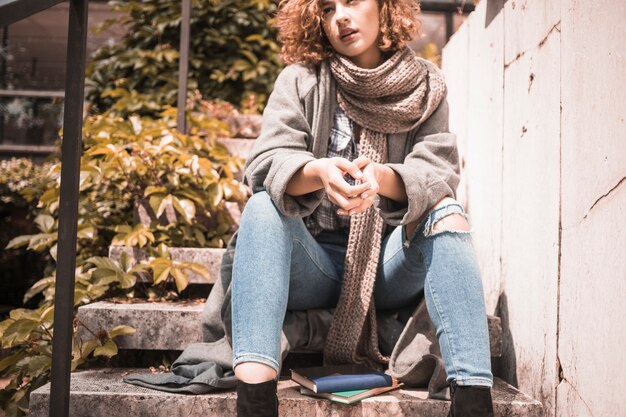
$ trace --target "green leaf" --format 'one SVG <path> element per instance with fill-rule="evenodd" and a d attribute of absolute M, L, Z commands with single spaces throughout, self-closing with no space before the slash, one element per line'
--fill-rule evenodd
<path fill-rule="evenodd" d="M 42 323 L 50 323 L 50 325 L 53 321 L 54 315 L 54 305 L 49 305 L 51 306 L 44 307 L 41 312 L 40 316 Z"/>
<path fill-rule="evenodd" d="M 167 191 L 166 187 L 162 186 L 155 186 L 151 185 L 147 187 L 146 188 L 144 192 L 144 196 L 148 196 L 155 193 L 164 193 Z"/>
<path fill-rule="evenodd" d="M 39 316 L 35 310 L 28 309 L 24 308 L 16 308 L 18 309 L 14 309 L 9 312 L 10 318 L 14 320 L 26 319 L 31 320 L 38 320 Z"/>
<path fill-rule="evenodd" d="M 80 350 L 80 354 L 83 358 L 87 358 L 89 354 L 90 354 L 99 346 L 99 342 L 95 339 L 91 339 L 87 341 L 82 343 Z"/>
<path fill-rule="evenodd" d="M 167 196 L 163 198 L 156 211 L 155 212 L 156 217 L 159 218 L 163 213 L 168 205 L 172 205 L 172 195 L 167 195 Z"/>
<path fill-rule="evenodd" d="M 212 278 L 208 268 L 201 264 L 192 262 L 186 262 L 181 264 L 181 268 L 192 271 L 196 274 L 201 276 L 207 280 L 207 281 L 211 281 Z"/>
<path fill-rule="evenodd" d="M 136 282 L 136 277 L 132 274 L 126 273 L 121 276 L 119 286 L 120 288 L 125 289 L 131 288 L 134 286 Z"/>
<path fill-rule="evenodd" d="M 80 227 L 77 233 L 77 238 L 82 239 L 94 239 L 96 231 L 94 227 L 90 226 L 82 226 L 84 227 Z"/>
<path fill-rule="evenodd" d="M 187 287 L 188 283 L 188 278 L 187 276 L 181 269 L 177 268 L 171 268 L 171 273 L 174 278 L 177 289 L 179 293 L 181 292 Z"/>
<path fill-rule="evenodd" d="M 195 229 L 194 230 L 194 235 L 199 247 L 204 247 L 206 243 L 206 239 L 204 235 L 201 230 Z"/>
<path fill-rule="evenodd" d="M 18 350 L 17 352 L 6 357 L 1 360 L 0 361 L 0 373 L 16 364 L 21 360 L 29 354 L 24 350 Z"/>
<path fill-rule="evenodd" d="M 50 255 L 56 263 L 57 260 L 58 246 L 59 245 L 55 243 L 50 249 Z"/>
<path fill-rule="evenodd" d="M 107 340 L 103 346 L 100 346 L 96 347 L 93 353 L 94 356 L 103 356 L 110 357 L 114 356 L 118 353 L 118 349 L 117 346 L 113 340 Z"/>
<path fill-rule="evenodd" d="M 176 197 L 172 197 L 172 201 L 173 205 L 177 212 L 178 212 L 182 215 L 184 220 L 188 223 L 191 224 L 194 217 L 196 213 L 196 209 L 195 205 L 192 201 L 185 199 L 180 200 Z"/>
<path fill-rule="evenodd" d="M 110 269 L 110 270 L 122 272 L 122 271 L 118 263 L 112 259 L 107 257 L 91 257 L 85 262 L 95 265 L 96 267 Z"/>
<path fill-rule="evenodd" d="M 218 183 L 214 183 L 212 184 L 211 184 L 208 190 L 209 196 L 209 202 L 211 207 L 215 207 L 219 205 L 219 204 L 222 200 L 223 196 L 222 189 Z"/>
<path fill-rule="evenodd" d="M 115 327 L 109 332 L 109 336 L 112 338 L 119 336 L 131 336 L 135 334 L 136 333 L 136 329 L 130 326 L 124 325 L 119 325 Z"/>
<path fill-rule="evenodd" d="M 157 194 L 151 195 L 149 200 L 149 204 L 155 214 L 157 212 L 165 196 L 164 194 L 158 193 Z"/>
<path fill-rule="evenodd" d="M 21 368 L 26 371 L 32 378 L 36 378 L 42 374 L 50 370 L 51 366 L 51 357 L 46 355 L 39 355 L 35 356 L 29 356 L 24 358 L 16 364 L 16 367 Z"/>
<path fill-rule="evenodd" d="M 120 263 L 123 271 L 128 272 L 129 272 L 136 262 L 134 256 L 133 256 L 129 253 L 125 251 L 121 253 L 120 259 Z"/>
<path fill-rule="evenodd" d="M 14 238 L 10 240 L 6 247 L 6 249 L 12 249 L 17 248 L 28 245 L 31 239 L 31 235 L 23 235 Z"/>
<path fill-rule="evenodd" d="M 30 235 L 30 240 L 28 245 L 28 249 L 36 251 L 41 251 L 54 245 L 57 239 L 57 232 L 53 233 L 43 233 L 32 235 Z"/>
<path fill-rule="evenodd" d="M 14 319 L 7 319 L 0 322 L 0 340 L 2 339 L 5 331 L 14 321 Z"/>
<path fill-rule="evenodd" d="M 13 323 L 7 328 L 3 334 L 2 345 L 4 347 L 10 347 L 19 344 L 25 343 L 29 338 L 31 332 L 38 328 L 40 322 L 36 321 L 27 319 L 19 319 Z"/>
<path fill-rule="evenodd" d="M 156 249 L 155 250 L 159 257 L 159 258 L 163 258 L 168 260 L 171 259 L 170 253 L 168 245 L 162 242 L 156 247 Z"/>
<path fill-rule="evenodd" d="M 122 274 L 107 268 L 96 268 L 92 273 L 92 280 L 94 285 L 109 285 L 115 282 L 119 282 Z"/>
<path fill-rule="evenodd" d="M 157 273 L 155 269 L 153 281 L 155 285 L 166 280 L 169 276 L 170 272 L 172 268 L 170 267 L 166 267 L 166 268 Z"/>
<path fill-rule="evenodd" d="M 44 207 L 50 204 L 58 199 L 58 189 L 54 188 L 53 188 L 44 192 L 40 198 L 39 202 L 40 206 Z"/>

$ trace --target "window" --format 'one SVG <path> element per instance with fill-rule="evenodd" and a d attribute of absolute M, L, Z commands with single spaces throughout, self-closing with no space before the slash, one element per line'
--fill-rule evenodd
<path fill-rule="evenodd" d="M 54 145 L 58 138 L 58 130 L 62 125 L 67 39 L 67 28 L 69 4 L 65 2 L 6 27 L 0 29 L 0 156 L 31 155 L 45 155 L 52 151 Z M 124 28 L 114 26 L 101 33 L 95 34 L 93 29 L 108 19 L 113 18 L 116 14 L 107 3 L 91 1 L 89 7 L 89 26 L 92 30 L 88 33 L 87 52 L 88 57 L 98 48 L 106 42 L 113 42 L 120 38 Z"/>

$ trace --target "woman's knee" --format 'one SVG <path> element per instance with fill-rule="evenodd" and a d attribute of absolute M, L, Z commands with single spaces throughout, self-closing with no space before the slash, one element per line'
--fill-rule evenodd
<path fill-rule="evenodd" d="M 282 222 L 284 216 L 280 212 L 273 202 L 269 194 L 265 191 L 261 191 L 252 195 L 246 203 L 245 207 L 242 214 L 242 224 L 251 221 L 258 225 L 267 225 L 267 223 L 276 222 Z"/>
<path fill-rule="evenodd" d="M 424 229 L 424 235 L 427 237 L 436 235 L 444 232 L 469 233 L 471 230 L 467 217 L 461 205 L 454 198 L 447 197 L 443 199 L 429 211 L 428 217 Z"/>
<path fill-rule="evenodd" d="M 276 209 L 277 210 L 270 196 L 267 191 L 263 190 L 253 194 L 246 203 L 245 210 L 257 210 L 264 211 Z"/>
<path fill-rule="evenodd" d="M 261 191 L 252 195 L 248 201 L 243 211 L 240 226 L 240 236 L 248 232 L 254 235 L 271 235 L 276 238 L 280 236 L 290 239 L 299 232 L 299 227 L 305 227 L 297 223 L 302 223 L 302 219 L 288 217 L 282 214 L 266 191 Z"/>
<path fill-rule="evenodd" d="M 467 220 L 463 215 L 457 213 L 453 213 L 447 215 L 436 222 L 433 226 L 433 233 L 437 233 L 445 231 L 458 232 L 470 232 L 470 226 Z"/>

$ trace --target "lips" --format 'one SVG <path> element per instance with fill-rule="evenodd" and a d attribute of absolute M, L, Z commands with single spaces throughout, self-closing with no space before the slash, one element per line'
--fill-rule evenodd
<path fill-rule="evenodd" d="M 356 29 L 350 28 L 345 28 L 341 30 L 339 34 L 341 40 L 344 40 L 348 38 L 352 35 L 358 32 Z"/>

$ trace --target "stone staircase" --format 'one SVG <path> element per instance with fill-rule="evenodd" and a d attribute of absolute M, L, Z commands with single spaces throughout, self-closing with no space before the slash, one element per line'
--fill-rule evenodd
<path fill-rule="evenodd" d="M 103 301 L 79 307 L 77 318 L 90 329 L 111 328 L 122 323 L 136 328 L 135 335 L 116 338 L 116 342 L 120 350 L 112 367 L 79 371 L 71 374 L 70 415 L 74 417 L 146 416 L 155 417 L 234 417 L 236 400 L 234 390 L 217 392 L 203 395 L 172 394 L 125 383 L 121 380 L 126 374 L 160 372 L 154 369 L 125 366 L 124 357 L 140 357 L 157 364 L 159 355 L 167 355 L 174 360 L 188 344 L 201 341 L 201 313 L 205 302 L 201 299 L 174 302 L 118 303 Z M 368 399 L 353 405 L 346 405 L 300 395 L 297 385 L 288 379 L 288 369 L 293 366 L 316 365 L 321 363 L 321 353 L 296 352 L 288 356 L 279 385 L 280 415 L 292 417 L 412 416 L 441 417 L 448 415 L 449 402 L 427 399 L 427 390 L 401 389 Z M 493 394 L 496 417 L 540 417 L 544 415 L 542 403 L 531 398 L 496 377 Z M 209 281 L 193 274 L 190 278 L 190 287 L 198 287 L 205 298 L 219 273 L 223 249 L 170 248 L 170 254 L 173 260 L 196 262 L 207 266 L 213 279 Z M 31 392 L 29 417 L 47 417 L 50 398 L 50 383 Z M 489 317 L 489 328 L 492 357 L 499 357 L 502 353 L 502 331 L 499 317 Z M 135 259 L 141 259 L 143 252 L 129 248 L 111 247 L 109 256 L 119 259 L 124 251 Z M 241 144 L 231 139 L 227 145 L 234 152 L 247 155 L 251 140 Z"/>

